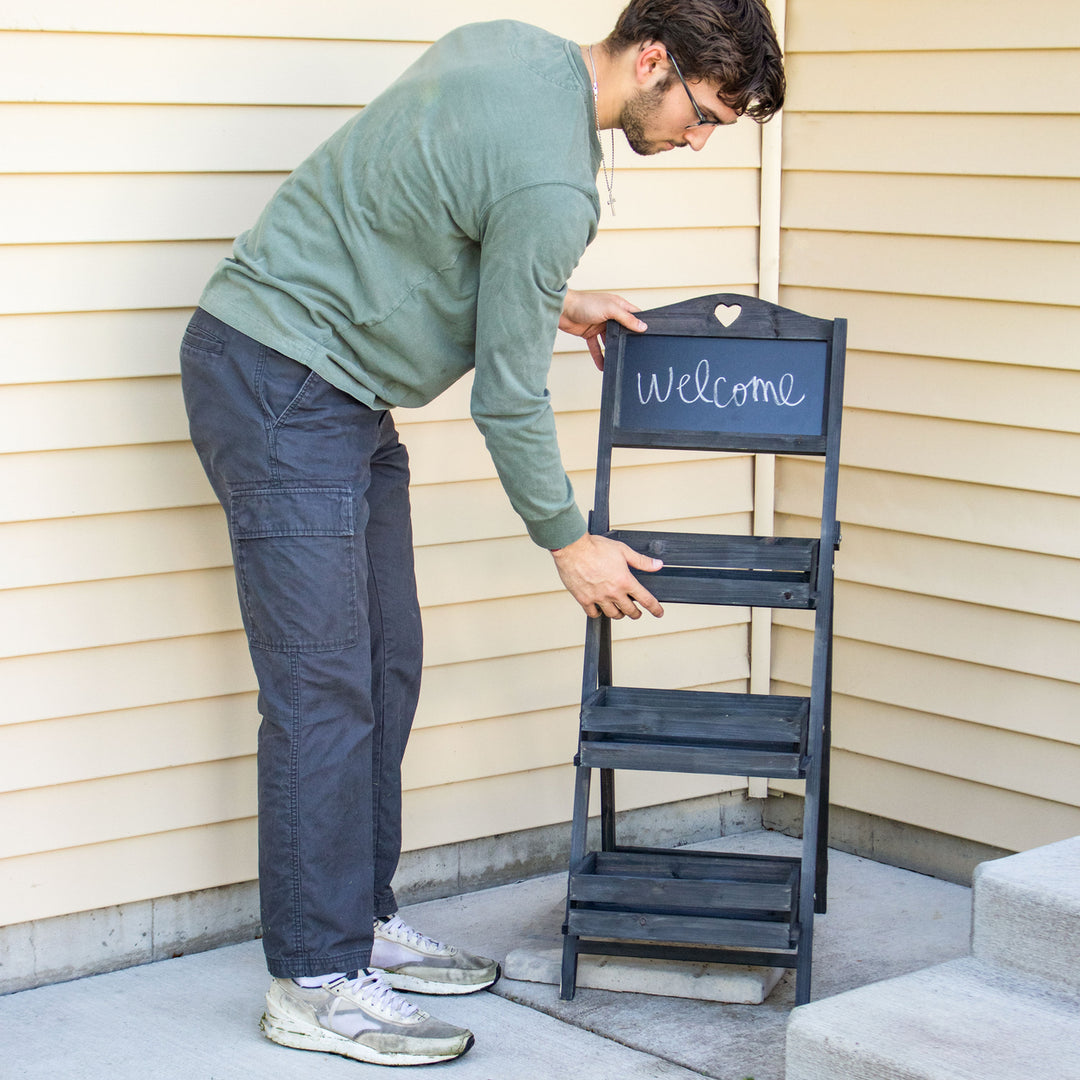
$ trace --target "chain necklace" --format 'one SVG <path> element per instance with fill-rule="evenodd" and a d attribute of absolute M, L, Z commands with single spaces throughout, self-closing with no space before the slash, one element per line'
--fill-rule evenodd
<path fill-rule="evenodd" d="M 604 152 L 599 123 L 598 106 L 598 83 L 595 63 L 592 50 L 592 44 L 589 48 L 590 64 L 592 68 L 592 88 L 594 103 L 594 115 L 598 142 L 600 142 L 604 179 L 608 194 L 607 203 L 613 216 L 615 216 L 615 199 L 613 193 L 615 144 L 614 127 L 611 128 L 611 162 L 610 173 Z"/>

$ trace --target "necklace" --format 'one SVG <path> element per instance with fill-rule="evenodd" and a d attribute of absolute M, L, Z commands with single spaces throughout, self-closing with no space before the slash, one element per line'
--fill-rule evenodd
<path fill-rule="evenodd" d="M 610 173 L 604 153 L 599 124 L 598 105 L 598 83 L 595 63 L 592 50 L 592 44 L 589 48 L 590 64 L 592 68 L 592 88 L 594 103 L 594 115 L 598 142 L 600 142 L 604 179 L 608 194 L 607 203 L 613 216 L 615 216 L 615 199 L 613 193 L 615 142 L 614 128 L 611 128 L 611 162 Z"/>

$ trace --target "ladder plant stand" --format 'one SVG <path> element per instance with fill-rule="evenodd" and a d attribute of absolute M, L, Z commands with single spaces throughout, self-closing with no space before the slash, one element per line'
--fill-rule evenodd
<path fill-rule="evenodd" d="M 841 541 L 836 514 L 846 321 L 816 319 L 744 295 L 716 294 L 641 313 L 650 328 L 640 335 L 608 323 L 595 497 L 590 529 L 663 561 L 663 570 L 638 575 L 644 586 L 663 603 L 811 609 L 816 613 L 809 697 L 661 689 L 615 684 L 611 624 L 606 616 L 589 620 L 586 637 L 562 969 L 562 998 L 574 997 L 580 953 L 796 968 L 796 1003 L 810 999 L 813 917 L 826 908 L 834 551 Z M 611 529 L 609 504 L 613 447 L 808 455 L 824 459 L 820 534 L 816 537 L 714 535 Z M 805 782 L 802 858 L 624 846 L 616 842 L 615 771 L 623 769 L 793 779 Z M 587 822 L 593 769 L 600 771 L 601 850 L 587 851 Z"/>

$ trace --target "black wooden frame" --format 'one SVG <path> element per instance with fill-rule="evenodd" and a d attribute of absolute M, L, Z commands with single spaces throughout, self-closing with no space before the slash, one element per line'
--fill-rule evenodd
<path fill-rule="evenodd" d="M 619 425 L 619 396 L 626 347 L 635 335 L 615 323 L 608 323 L 595 496 L 589 531 L 613 537 L 664 561 L 664 570 L 642 576 L 643 584 L 662 602 L 814 609 L 815 630 L 809 698 L 662 690 L 614 685 L 610 619 L 601 615 L 587 624 L 562 970 L 562 998 L 574 997 L 579 954 L 620 955 L 796 968 L 796 1003 L 810 999 L 813 916 L 826 910 L 829 761 L 831 722 L 833 590 L 833 554 L 841 539 L 836 509 L 847 321 L 815 319 L 745 295 L 715 294 L 642 313 L 650 335 L 826 343 L 821 433 L 816 435 L 641 430 Z M 610 529 L 610 464 L 614 446 L 815 455 L 825 460 L 820 536 L 814 538 L 700 535 Z M 616 841 L 614 772 L 622 768 L 802 779 L 806 781 L 801 858 L 630 847 Z M 586 851 L 592 769 L 600 769 L 601 851 Z M 720 305 L 742 308 L 736 320 L 724 327 L 714 313 Z"/>

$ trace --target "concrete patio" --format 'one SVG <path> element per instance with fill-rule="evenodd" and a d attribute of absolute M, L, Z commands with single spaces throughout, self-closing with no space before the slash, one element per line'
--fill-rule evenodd
<path fill-rule="evenodd" d="M 385 1070 L 326 1055 L 282 1049 L 262 1038 L 257 1025 L 267 978 L 258 941 L 0 997 L 0 1075 L 21 1080 L 125 1080 L 143 1076 L 161 1080 L 238 1080 L 385 1076 Z M 711 1077 L 717 1080 L 783 1080 L 784 1036 L 794 997 L 793 973 L 786 973 L 762 1005 L 727 1004 L 642 993 L 581 989 L 573 1002 L 562 1002 L 554 985 L 504 979 L 489 992 L 463 998 L 415 999 L 436 1015 L 474 1030 L 478 1042 L 468 1056 L 438 1069 L 461 1080 L 547 1080 Z M 828 914 L 817 918 L 815 933 L 814 999 L 821 998 L 968 954 L 971 892 L 964 887 L 833 851 Z M 551 875 L 466 895 L 412 905 L 402 910 L 406 919 L 423 931 L 499 958 L 524 947 L 539 952 L 560 940 L 565 876 Z M 799 842 L 781 834 L 759 832 L 726 837 L 707 846 L 720 850 L 798 852 Z"/>

